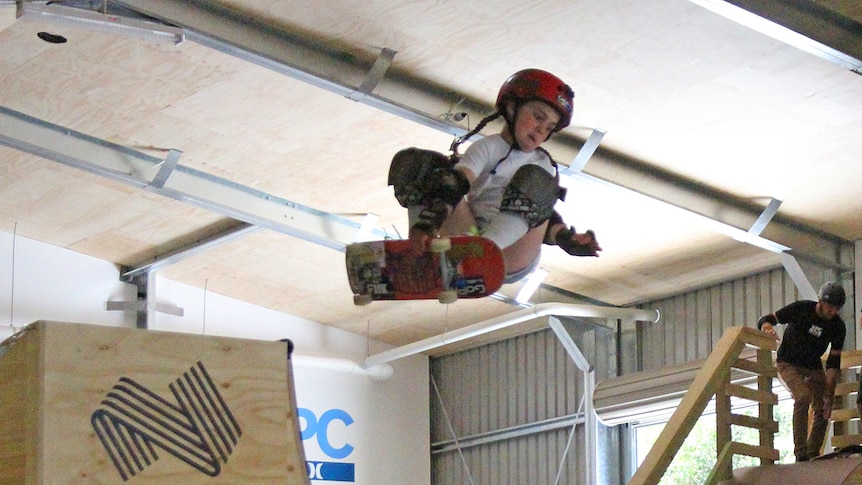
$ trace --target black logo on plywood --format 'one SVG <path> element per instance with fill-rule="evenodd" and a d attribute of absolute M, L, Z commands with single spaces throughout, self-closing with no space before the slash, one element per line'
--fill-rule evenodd
<path fill-rule="evenodd" d="M 169 401 L 131 379 L 123 377 L 111 389 L 91 417 L 92 426 L 124 482 L 155 463 L 159 458 L 159 450 L 167 452 L 205 474 L 214 477 L 220 475 L 222 463 L 226 463 L 241 435 L 240 427 L 202 363 L 198 363 L 169 386 L 175 401 Z"/>

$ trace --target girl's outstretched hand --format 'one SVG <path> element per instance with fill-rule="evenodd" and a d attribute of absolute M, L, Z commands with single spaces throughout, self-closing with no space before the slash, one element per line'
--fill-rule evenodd
<path fill-rule="evenodd" d="M 599 257 L 598 252 L 602 250 L 597 240 L 593 231 L 589 230 L 584 233 L 577 233 L 573 226 L 572 228 L 559 230 L 555 237 L 556 243 L 570 255 L 579 256 L 586 256 Z"/>

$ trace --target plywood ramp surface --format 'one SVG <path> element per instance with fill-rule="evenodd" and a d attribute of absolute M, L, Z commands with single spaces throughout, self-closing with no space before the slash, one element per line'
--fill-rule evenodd
<path fill-rule="evenodd" d="M 857 485 L 862 484 L 862 455 L 819 460 L 814 460 L 808 462 L 757 467 L 740 468 L 734 471 L 732 479 L 723 482 L 719 485 L 783 485 L 789 484 L 806 485 Z"/>
<path fill-rule="evenodd" d="M 162 485 L 220 483 L 241 484 L 308 484 L 306 466 L 299 431 L 288 343 L 227 338 L 72 323 L 37 322 L 0 344 L 0 396 L 13 396 L 0 405 L 0 482 L 4 485 L 29 484 L 119 484 L 126 483 Z"/>

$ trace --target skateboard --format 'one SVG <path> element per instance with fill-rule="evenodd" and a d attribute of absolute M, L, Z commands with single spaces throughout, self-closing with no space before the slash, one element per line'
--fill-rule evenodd
<path fill-rule="evenodd" d="M 840 457 L 845 457 L 857 455 L 862 454 L 862 445 L 851 445 L 842 448 L 836 449 L 833 452 L 812 458 L 812 460 L 822 460 Z"/>
<path fill-rule="evenodd" d="M 432 239 L 429 250 L 418 254 L 414 251 L 410 240 L 385 240 L 356 243 L 346 246 L 346 262 L 348 279 L 353 292 L 355 305 L 364 305 L 376 300 L 408 300 L 437 299 L 442 303 L 452 303 L 461 298 L 480 298 L 494 293 L 502 286 L 505 275 L 505 268 L 501 250 L 490 239 L 474 236 L 454 236 Z"/>

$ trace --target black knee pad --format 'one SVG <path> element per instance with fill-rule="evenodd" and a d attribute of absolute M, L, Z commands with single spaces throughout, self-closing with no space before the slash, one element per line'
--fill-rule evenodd
<path fill-rule="evenodd" d="M 388 176 L 388 184 L 394 187 L 395 197 L 403 207 L 414 206 L 424 203 L 435 187 L 436 174 L 443 170 L 451 169 L 451 163 L 449 157 L 439 152 L 411 147 L 399 151 L 392 159 Z"/>
<path fill-rule="evenodd" d="M 504 192 L 501 210 L 515 212 L 523 216 L 527 221 L 530 228 L 534 228 L 542 224 L 552 216 L 556 200 L 560 198 L 562 193 L 556 178 L 538 165 L 526 165 L 518 169 Z"/>

